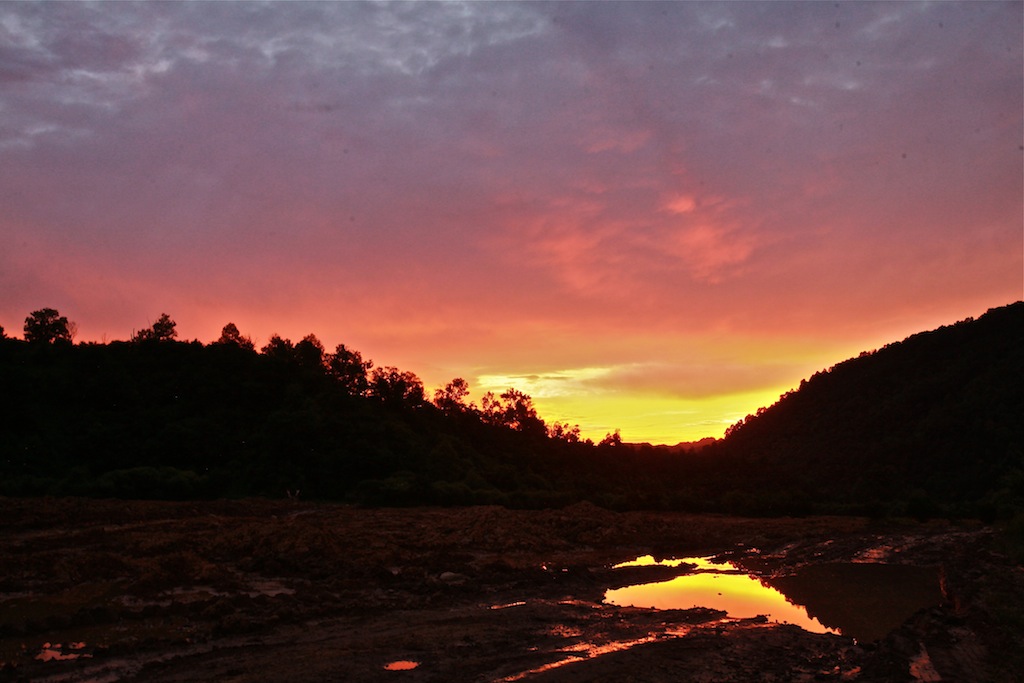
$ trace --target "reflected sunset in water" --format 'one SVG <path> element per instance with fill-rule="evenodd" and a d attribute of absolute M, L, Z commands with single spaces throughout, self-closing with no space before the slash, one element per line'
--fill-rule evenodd
<path fill-rule="evenodd" d="M 630 566 L 695 564 L 694 573 L 677 577 L 668 581 L 640 584 L 607 591 L 604 601 L 613 605 L 660 609 L 685 609 L 701 607 L 724 611 L 732 618 L 750 618 L 764 615 L 770 621 L 792 624 L 815 633 L 839 633 L 836 629 L 826 627 L 815 618 L 808 615 L 806 608 L 792 603 L 780 592 L 729 563 L 717 563 L 705 558 L 688 558 L 659 562 L 649 555 L 634 562 L 617 566 Z"/>

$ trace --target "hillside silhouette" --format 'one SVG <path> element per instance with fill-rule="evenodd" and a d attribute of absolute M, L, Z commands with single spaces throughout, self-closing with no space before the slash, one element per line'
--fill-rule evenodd
<path fill-rule="evenodd" d="M 704 481 L 698 490 L 729 490 L 733 506 L 846 509 L 861 512 L 900 510 L 919 516 L 942 514 L 991 514 L 1024 501 L 1024 330 L 1024 303 L 1019 302 L 952 325 L 911 336 L 813 375 L 773 405 L 731 427 L 723 440 L 702 450 L 691 475 Z"/>
<path fill-rule="evenodd" d="M 72 324 L 52 309 L 37 311 L 26 320 L 26 340 L 0 338 L 0 378 L 4 395 L 0 421 L 0 495 L 63 495 L 138 498 L 286 497 L 343 501 L 369 505 L 474 504 L 544 507 L 586 500 L 611 508 L 653 508 L 769 514 L 822 512 L 1005 517 L 1024 506 L 1024 441 L 1020 417 L 1024 408 L 1024 303 L 1018 303 L 881 348 L 813 375 L 774 404 L 732 426 L 721 441 L 684 448 L 624 444 L 613 434 L 598 444 L 581 438 L 577 427 L 543 421 L 528 396 L 514 389 L 467 403 L 468 385 L 458 377 L 430 397 L 414 373 L 376 366 L 343 345 L 328 353 L 313 334 L 294 344 L 275 335 L 260 351 L 230 323 L 213 344 L 177 341 L 173 321 L 166 315 L 128 341 L 73 344 Z"/>

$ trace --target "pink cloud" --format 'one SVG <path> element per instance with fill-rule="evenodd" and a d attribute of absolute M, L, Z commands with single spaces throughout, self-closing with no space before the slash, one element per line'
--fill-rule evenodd
<path fill-rule="evenodd" d="M 675 194 L 665 202 L 664 209 L 674 214 L 686 214 L 695 210 L 697 206 L 696 199 L 690 195 Z"/>

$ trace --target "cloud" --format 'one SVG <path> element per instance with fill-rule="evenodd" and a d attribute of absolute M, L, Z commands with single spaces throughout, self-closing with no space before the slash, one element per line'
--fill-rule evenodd
<path fill-rule="evenodd" d="M 600 386 L 603 391 L 613 391 L 620 394 L 650 394 L 688 400 L 699 400 L 727 394 L 738 394 L 761 390 L 793 380 L 805 367 L 805 363 L 697 362 L 687 362 L 682 359 L 672 362 L 640 362 L 612 368 L 604 376 L 592 378 L 589 383 Z"/>
<path fill-rule="evenodd" d="M 538 374 L 512 375 L 479 375 L 475 381 L 482 391 L 492 391 L 498 394 L 509 388 L 514 388 L 527 394 L 536 399 L 546 399 L 569 396 L 578 397 L 591 393 L 596 393 L 601 389 L 599 380 L 610 373 L 609 368 L 576 368 Z"/>
<path fill-rule="evenodd" d="M 753 248 L 751 240 L 709 224 L 697 224 L 680 230 L 670 248 L 688 263 L 696 278 L 714 281 L 722 277 L 721 273 L 724 269 L 744 262 L 751 254 Z"/>
<path fill-rule="evenodd" d="M 697 206 L 695 198 L 690 195 L 685 195 L 675 194 L 666 201 L 664 208 L 671 213 L 676 214 L 686 214 L 695 210 Z"/>

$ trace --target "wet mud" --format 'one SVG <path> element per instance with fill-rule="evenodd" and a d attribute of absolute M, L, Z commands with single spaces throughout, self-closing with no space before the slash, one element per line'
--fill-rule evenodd
<path fill-rule="evenodd" d="M 1012 681 L 1024 662 L 1024 570 L 999 553 L 992 530 L 973 524 L 882 522 L 851 518 L 754 519 L 668 513 L 615 513 L 584 504 L 560 510 L 516 511 L 493 507 L 450 509 L 361 509 L 337 505 L 263 501 L 176 503 L 0 498 L 0 681 L 280 681 L 343 680 L 413 682 L 586 681 Z M 693 571 L 693 565 L 612 567 L 642 555 L 727 559 L 777 589 L 807 576 L 801 590 L 827 597 L 818 618 L 859 609 L 837 592 L 857 564 L 909 566 L 941 582 L 934 604 L 915 611 L 876 637 L 811 632 L 760 617 L 738 618 L 707 608 L 661 610 L 606 604 L 605 591 L 630 584 L 663 580 Z"/>

